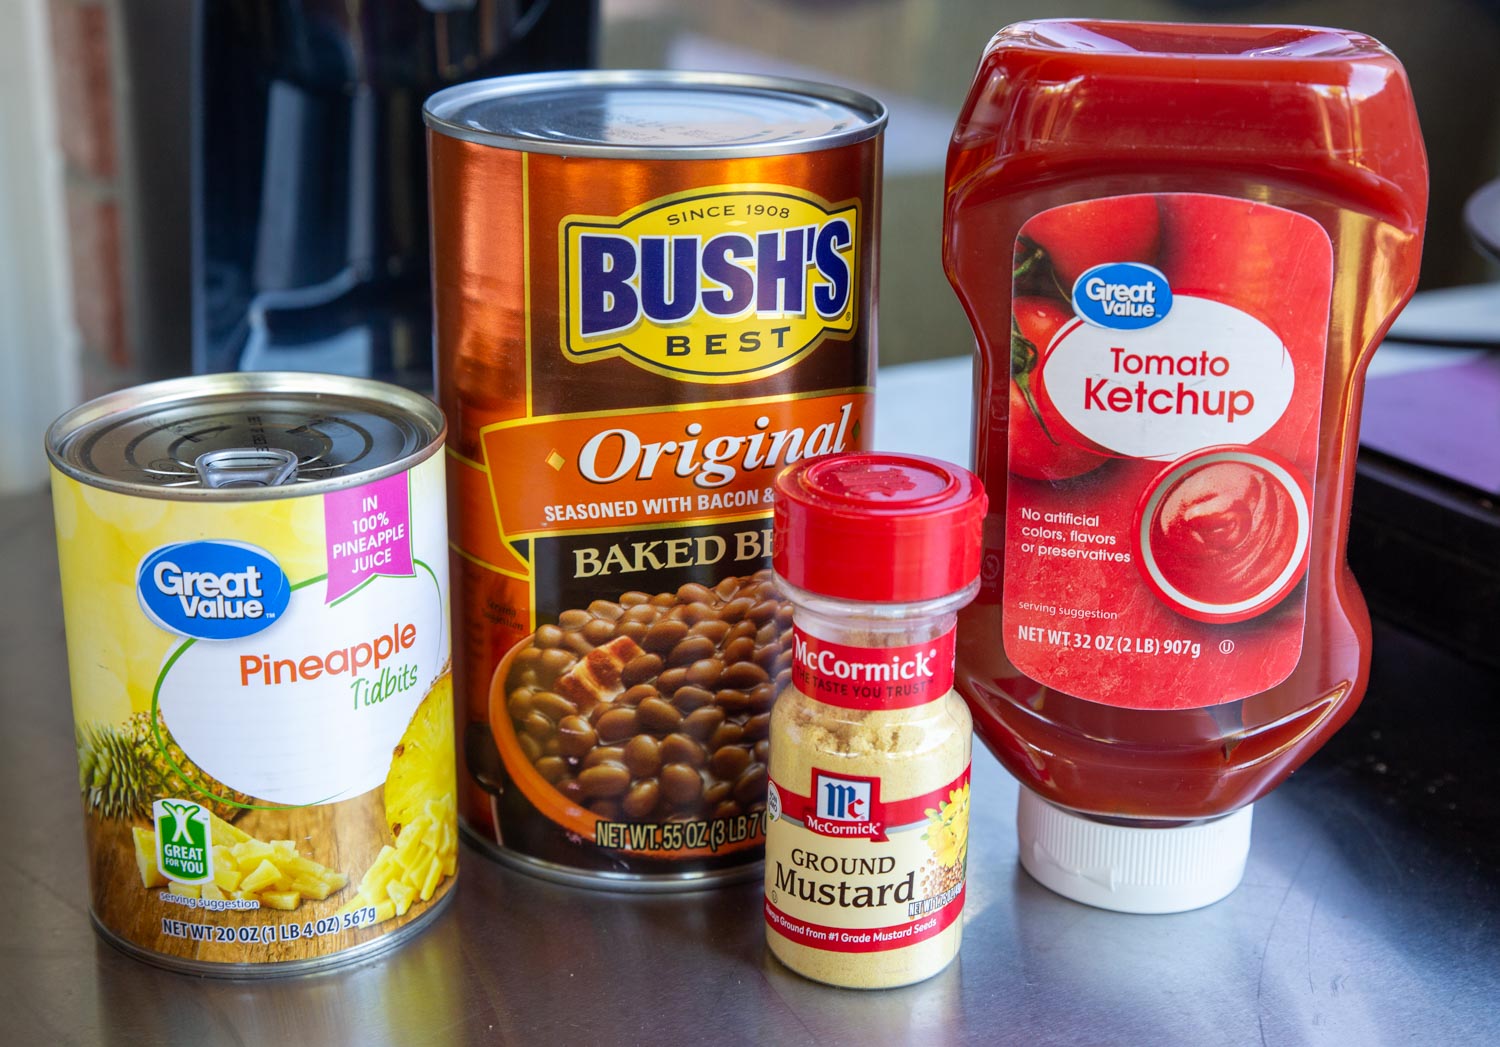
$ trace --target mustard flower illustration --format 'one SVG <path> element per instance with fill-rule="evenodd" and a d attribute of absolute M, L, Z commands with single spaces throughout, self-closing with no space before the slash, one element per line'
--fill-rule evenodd
<path fill-rule="evenodd" d="M 928 809 L 925 813 L 929 823 L 923 837 L 940 866 L 959 866 L 967 859 L 970 791 L 967 783 L 962 786 L 950 791 L 948 800 L 940 803 L 937 809 Z"/>

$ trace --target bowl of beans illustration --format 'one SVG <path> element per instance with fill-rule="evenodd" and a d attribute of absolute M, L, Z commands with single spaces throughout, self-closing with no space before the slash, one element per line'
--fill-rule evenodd
<path fill-rule="evenodd" d="M 511 781 L 543 815 L 587 840 L 594 840 L 602 822 L 664 827 L 684 822 L 690 827 L 764 812 L 771 706 L 791 679 L 790 604 L 777 594 L 769 569 L 748 576 L 723 578 L 711 587 L 691 582 L 669 593 L 624 592 L 615 600 L 595 600 L 586 607 L 566 610 L 506 652 L 491 681 L 489 714 L 492 730 Z M 669 832 L 629 837 L 658 843 L 641 848 L 645 857 L 671 859 L 697 857 L 759 843 L 760 836 L 711 849 L 696 845 L 709 834 Z"/>

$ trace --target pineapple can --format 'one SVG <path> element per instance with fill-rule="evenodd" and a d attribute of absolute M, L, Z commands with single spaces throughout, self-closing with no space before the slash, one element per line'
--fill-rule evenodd
<path fill-rule="evenodd" d="M 94 922 L 108 940 L 141 959 L 195 973 L 237 976 L 288 973 L 364 957 L 420 929 L 451 895 L 456 873 L 457 839 L 442 413 L 423 396 L 383 383 L 329 375 L 260 373 L 200 376 L 150 384 L 100 397 L 61 416 L 47 433 Z"/>

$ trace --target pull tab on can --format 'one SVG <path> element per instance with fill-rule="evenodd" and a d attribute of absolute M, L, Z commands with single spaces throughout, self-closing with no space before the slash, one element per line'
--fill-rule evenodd
<path fill-rule="evenodd" d="M 293 451 L 277 448 L 229 448 L 204 453 L 194 460 L 194 466 L 204 485 L 211 489 L 279 486 L 296 480 L 299 458 Z"/>

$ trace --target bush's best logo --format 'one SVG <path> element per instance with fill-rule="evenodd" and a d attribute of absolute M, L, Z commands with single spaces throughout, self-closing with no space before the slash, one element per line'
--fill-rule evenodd
<path fill-rule="evenodd" d="M 264 550 L 246 544 L 224 541 L 193 541 L 160 547 L 144 557 L 137 569 L 137 594 L 143 610 L 157 625 L 179 635 L 210 640 L 234 639 L 253 635 L 271 626 L 286 611 L 290 598 L 290 585 L 278 563 Z"/>
<path fill-rule="evenodd" d="M 859 216 L 856 204 L 829 205 L 813 195 L 795 193 L 780 186 L 719 186 L 657 199 L 616 218 L 574 215 L 561 222 L 561 342 L 566 356 L 577 362 L 621 356 L 646 369 L 683 380 L 713 383 L 742 381 L 773 374 L 793 364 L 829 335 L 854 333 L 858 288 Z"/>

